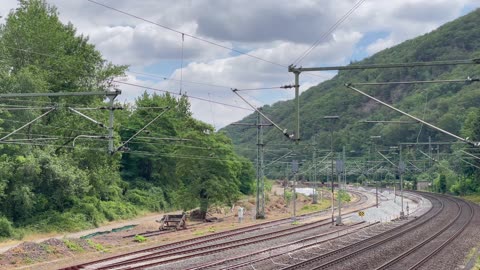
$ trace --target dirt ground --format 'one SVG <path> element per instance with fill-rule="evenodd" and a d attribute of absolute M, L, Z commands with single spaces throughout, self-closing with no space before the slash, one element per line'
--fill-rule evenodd
<path fill-rule="evenodd" d="M 255 220 L 255 196 L 250 196 L 237 202 L 233 209 L 229 207 L 212 207 L 209 211 L 209 216 L 217 218 L 216 222 L 209 222 L 187 221 L 187 229 L 161 235 L 149 237 L 144 241 L 130 237 L 124 238 L 124 236 L 133 235 L 149 231 L 157 231 L 159 226 L 156 220 L 160 219 L 163 213 L 151 214 L 131 220 L 111 223 L 93 230 L 84 231 L 72 234 L 62 235 L 52 235 L 45 239 L 37 237 L 31 237 L 19 244 L 10 242 L 0 244 L 5 249 L 10 246 L 16 245 L 0 255 L 0 269 L 56 269 L 93 260 L 142 249 L 223 231 L 281 218 L 291 217 L 293 210 L 293 201 L 287 206 L 283 197 L 284 193 L 282 186 L 274 185 L 271 192 L 267 193 L 265 210 L 266 220 Z M 298 214 L 329 208 L 330 204 L 327 197 L 319 204 L 312 208 L 305 205 L 311 205 L 311 198 L 300 194 L 297 198 L 296 204 Z M 95 232 L 106 231 L 132 224 L 138 225 L 128 230 L 99 235 L 86 240 L 78 238 Z M 238 206 L 245 209 L 244 219 L 240 224 L 237 214 Z"/>

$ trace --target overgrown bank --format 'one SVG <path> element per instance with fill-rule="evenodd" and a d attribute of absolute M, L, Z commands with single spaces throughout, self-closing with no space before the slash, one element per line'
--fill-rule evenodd
<path fill-rule="evenodd" d="M 204 213 L 211 204 L 230 204 L 238 199 L 240 195 L 252 193 L 253 168 L 250 162 L 234 153 L 230 139 L 207 124 L 193 119 L 188 98 L 144 93 L 132 104 L 115 104 L 114 145 L 120 146 L 155 118 L 152 124 L 113 154 L 107 152 L 107 130 L 70 110 L 74 108 L 101 123 L 108 123 L 108 106 L 103 97 L 86 96 L 74 97 L 0 98 L 0 133 L 5 135 L 45 113 L 45 115 L 11 136 L 0 145 L 0 238 L 21 238 L 25 232 L 75 231 L 94 227 L 107 221 L 134 217 L 144 211 L 157 211 L 200 207 Z M 113 89 L 112 79 L 123 76 L 128 67 L 114 65 L 105 60 L 85 36 L 77 34 L 73 25 L 61 23 L 55 8 L 42 0 L 21 0 L 16 10 L 12 10 L 0 30 L 0 93 L 33 93 L 104 91 Z"/>

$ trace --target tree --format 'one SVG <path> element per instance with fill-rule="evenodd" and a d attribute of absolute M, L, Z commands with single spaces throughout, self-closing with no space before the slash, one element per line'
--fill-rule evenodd
<path fill-rule="evenodd" d="M 447 185 L 446 176 L 443 174 L 441 174 L 439 178 L 439 192 L 444 193 L 447 191 Z"/>
<path fill-rule="evenodd" d="M 193 130 L 185 134 L 185 138 L 188 138 L 191 146 L 196 145 L 189 149 L 185 147 L 178 149 L 175 153 L 177 157 L 177 176 L 184 186 L 191 190 L 187 197 L 181 199 L 189 203 L 193 201 L 200 206 L 201 217 L 205 218 L 209 205 L 217 203 L 226 204 L 230 205 L 238 199 L 240 193 L 239 190 L 240 183 L 239 178 L 242 168 L 241 163 L 234 153 L 230 140 L 223 133 L 214 133 L 212 127 L 192 119 L 191 118 Z"/>

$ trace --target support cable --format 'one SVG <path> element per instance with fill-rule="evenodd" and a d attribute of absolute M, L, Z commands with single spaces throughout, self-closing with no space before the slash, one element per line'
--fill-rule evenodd
<path fill-rule="evenodd" d="M 472 78 L 469 76 L 465 79 L 441 80 L 432 80 L 412 81 L 401 81 L 385 82 L 355 83 L 350 83 L 350 85 L 355 86 L 365 85 L 372 86 L 386 85 L 403 84 L 422 84 L 443 83 L 466 83 L 479 82 L 480 80 L 479 78 Z"/>
<path fill-rule="evenodd" d="M 146 76 L 148 77 L 157 78 L 170 81 L 180 82 L 180 80 L 157 75 L 143 72 L 139 72 L 128 70 L 127 72 L 129 73 Z M 231 86 L 227 86 L 209 83 L 183 80 L 183 81 L 181 82 L 186 83 L 201 85 L 208 86 L 212 87 L 225 88 L 231 89 Z"/>
<path fill-rule="evenodd" d="M 182 33 L 182 37 L 181 52 L 181 58 L 180 75 L 180 89 L 179 94 L 182 95 L 183 79 L 183 69 L 184 51 L 184 33 Z"/>
<path fill-rule="evenodd" d="M 469 162 L 463 159 L 459 159 L 462 161 L 478 169 L 480 169 L 480 167 Z"/>
<path fill-rule="evenodd" d="M 329 35 L 339 27 L 356 9 L 362 5 L 365 0 L 360 0 L 346 13 L 334 24 L 324 33 L 321 36 L 312 46 L 303 53 L 294 61 L 294 65 L 298 64 L 319 45 L 321 41 L 322 41 Z"/>
<path fill-rule="evenodd" d="M 465 143 L 475 146 L 479 146 L 480 144 L 477 142 L 473 142 L 449 132 L 444 130 L 416 117 L 409 114 L 393 106 L 374 97 L 369 95 L 362 91 L 354 87 L 353 87 L 349 84 L 345 84 L 346 87 L 355 91 L 389 108 L 409 117 L 434 129 L 448 135 L 457 139 Z"/>
<path fill-rule="evenodd" d="M 195 36 L 191 34 L 185 33 L 167 26 L 158 23 L 141 17 L 115 8 L 99 2 L 92 0 L 86 0 L 92 3 L 106 8 L 128 16 L 132 17 L 145 22 L 158 26 L 165 29 L 191 38 L 197 40 L 228 50 L 259 60 L 265 62 L 282 67 L 286 66 L 267 60 L 262 58 L 236 49 L 218 43 L 207 39 Z"/>
<path fill-rule="evenodd" d="M 0 141 L 4 141 L 5 139 L 9 137 L 26 127 L 43 117 L 47 115 L 56 109 L 55 107 L 51 108 L 49 108 L 51 109 L 41 115 L 17 129 L 13 131 L 1 138 L 0 137 Z"/>
<path fill-rule="evenodd" d="M 170 110 L 170 107 L 166 107 L 165 109 L 166 110 L 162 112 L 148 123 L 142 128 L 139 130 L 126 141 L 122 143 L 119 147 L 117 147 L 116 151 L 119 151 L 127 144 L 139 134 L 149 126 L 160 117 L 164 114 Z"/>
<path fill-rule="evenodd" d="M 282 129 L 279 125 L 274 122 L 264 114 L 258 109 L 250 103 L 244 98 L 239 94 L 238 94 L 236 89 L 232 89 L 232 91 L 246 103 L 252 108 L 269 122 L 275 127 L 279 130 L 289 139 L 293 139 L 294 135 L 290 135 L 287 133 L 287 129 Z"/>
<path fill-rule="evenodd" d="M 253 110 L 243 107 L 234 105 L 216 101 L 210 100 L 203 98 L 184 94 L 181 96 L 189 97 L 187 98 L 195 99 L 203 101 L 221 105 L 239 109 L 251 111 Z M 112 82 L 131 86 L 150 90 L 155 91 L 167 93 L 174 95 L 179 95 L 178 93 L 166 90 L 155 88 L 145 86 L 131 83 L 113 80 Z"/>
<path fill-rule="evenodd" d="M 377 151 L 378 154 L 392 165 L 397 168 L 398 166 L 389 159 L 379 151 Z"/>
<path fill-rule="evenodd" d="M 74 109 L 75 108 L 68 107 L 69 110 L 81 116 L 94 123 L 103 128 L 107 128 L 104 124 L 84 114 Z"/>
<path fill-rule="evenodd" d="M 480 157 L 474 155 L 463 150 L 460 150 L 460 152 L 461 152 L 475 158 L 476 159 L 480 159 Z"/>

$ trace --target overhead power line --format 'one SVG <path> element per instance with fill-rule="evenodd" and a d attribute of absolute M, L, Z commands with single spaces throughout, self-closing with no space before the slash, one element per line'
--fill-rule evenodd
<path fill-rule="evenodd" d="M 216 84 L 203 82 L 198 82 L 185 80 L 181 79 L 183 80 L 174 79 L 163 76 L 142 72 L 130 71 L 130 70 L 126 72 L 130 73 L 155 78 L 159 78 L 164 80 L 173 81 L 180 83 L 180 82 L 194 84 L 207 86 L 214 87 L 223 88 L 227 88 L 229 89 L 233 87 L 229 86 L 221 85 Z"/>
<path fill-rule="evenodd" d="M 432 80 L 412 81 L 404 81 L 384 82 L 377 82 L 355 83 L 351 83 L 349 84 L 353 86 L 358 85 L 367 85 L 371 86 L 382 85 L 405 84 L 422 84 L 443 83 L 464 83 L 479 82 L 480 80 L 480 79 L 476 78 L 467 77 L 466 79 L 462 79 L 444 80 Z"/>
<path fill-rule="evenodd" d="M 268 87 L 252 88 L 236 89 L 236 91 L 249 91 L 264 90 L 281 89 L 288 89 L 293 88 L 296 86 L 294 85 L 284 85 L 282 86 Z"/>
<path fill-rule="evenodd" d="M 345 66 L 336 66 L 316 67 L 312 67 L 308 68 L 300 67 L 298 68 L 293 65 L 289 66 L 289 72 L 301 72 L 316 71 L 353 70 L 376 69 L 400 68 L 419 67 L 443 66 L 454 65 L 471 65 L 480 64 L 480 58 L 475 58 L 473 59 L 453 60 L 422 62 L 393 63 L 377 64 L 369 64 L 363 65 L 357 64 L 353 64 Z"/>
<path fill-rule="evenodd" d="M 225 103 L 211 100 L 204 98 L 189 95 L 183 94 L 180 95 L 179 93 L 171 91 L 155 88 L 142 85 L 141 85 L 130 83 L 114 80 L 112 80 L 112 82 L 137 87 L 154 91 L 162 92 L 172 94 L 172 95 L 185 96 L 190 98 L 221 105 L 240 109 L 244 110 L 253 111 L 253 110 L 243 107 Z"/>
<path fill-rule="evenodd" d="M 213 41 L 180 31 L 164 25 L 158 23 L 127 12 L 99 2 L 92 0 L 86 0 L 95 4 L 109 9 L 117 12 L 137 19 L 146 22 L 160 27 L 165 29 L 179 34 L 188 37 L 222 48 L 228 50 L 250 57 L 254 58 L 258 60 L 282 67 L 286 67 L 285 65 L 279 64 L 248 53 L 229 47 Z"/>
<path fill-rule="evenodd" d="M 216 42 L 190 34 L 186 33 L 164 25 L 158 23 L 144 18 L 137 15 L 133 14 L 127 12 L 99 2 L 92 0 L 86 0 L 92 3 L 120 13 L 137 19 L 157 26 L 165 29 L 179 34 L 184 37 L 188 37 L 204 42 L 208 44 L 228 50 L 243 55 L 253 58 L 257 60 L 265 62 L 281 68 L 288 68 L 288 65 L 274 62 L 257 56 L 231 47 L 226 46 Z M 308 75 L 322 78 L 326 78 L 325 76 L 314 74 L 308 74 Z"/>
<path fill-rule="evenodd" d="M 358 2 L 345 14 L 334 24 L 324 33 L 321 36 L 312 46 L 303 53 L 295 60 L 293 64 L 296 65 L 298 64 L 319 45 L 321 41 L 322 41 L 329 35 L 339 27 L 355 10 L 362 5 L 365 0 L 361 0 Z"/>

